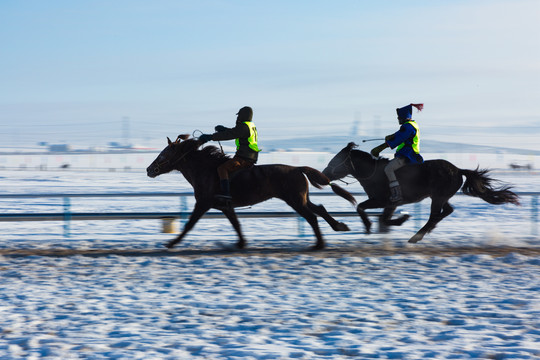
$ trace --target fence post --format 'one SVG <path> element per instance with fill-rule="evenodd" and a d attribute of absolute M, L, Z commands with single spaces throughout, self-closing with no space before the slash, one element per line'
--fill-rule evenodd
<path fill-rule="evenodd" d="M 183 225 L 186 223 L 187 219 L 187 215 L 183 215 L 187 212 L 187 197 L 185 196 L 180 196 L 180 210 L 181 214 L 179 218 L 180 218 L 180 224 Z"/>
<path fill-rule="evenodd" d="M 298 235 L 301 237 L 305 236 L 304 235 L 304 226 L 305 220 L 303 217 L 299 216 L 297 218 L 297 223 Z"/>
<path fill-rule="evenodd" d="M 537 194 L 532 196 L 531 205 L 531 234 L 536 236 L 538 233 L 538 198 Z"/>
<path fill-rule="evenodd" d="M 63 198 L 64 218 L 64 226 L 63 224 L 64 232 L 64 237 L 70 237 L 70 226 L 71 216 L 70 203 L 70 199 L 69 197 L 65 197 Z"/>

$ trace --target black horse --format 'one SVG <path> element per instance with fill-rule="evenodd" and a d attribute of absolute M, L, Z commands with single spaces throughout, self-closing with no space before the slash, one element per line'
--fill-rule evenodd
<path fill-rule="evenodd" d="M 403 201 L 398 204 L 393 204 L 389 201 L 390 193 L 388 180 L 383 168 L 389 163 L 388 159 L 376 159 L 368 153 L 354 148 L 358 146 L 352 141 L 333 158 L 323 172 L 331 181 L 351 175 L 359 181 L 369 198 L 357 206 L 357 210 L 366 228 L 367 233 L 370 233 L 371 223 L 364 209 L 384 208 L 381 220 L 385 225 L 400 225 L 409 218 L 407 214 L 395 219 L 391 219 L 397 205 L 419 202 L 427 197 L 431 197 L 431 210 L 429 220 L 408 242 L 415 243 L 421 240 L 428 233 L 444 218 L 453 212 L 453 207 L 447 202 L 461 187 L 464 194 L 479 198 L 491 204 L 498 204 L 511 203 L 519 205 L 518 195 L 510 191 L 511 187 L 505 186 L 496 189 L 492 184 L 495 180 L 487 176 L 489 170 L 466 170 L 458 168 L 446 160 L 430 160 L 420 164 L 410 164 L 397 170 L 396 175 L 402 189 Z M 463 176 L 467 178 L 463 184 Z"/>
<path fill-rule="evenodd" d="M 312 185 L 320 189 L 325 185 L 330 185 L 335 193 L 356 205 L 354 197 L 347 191 L 335 184 L 331 184 L 328 178 L 319 171 L 309 167 L 297 167 L 279 164 L 274 165 L 261 165 L 239 170 L 232 175 L 231 182 L 232 208 L 219 208 L 227 217 L 238 234 L 239 239 L 237 243 L 237 248 L 244 248 L 246 244 L 234 207 L 248 206 L 265 201 L 271 198 L 278 198 L 283 200 L 308 222 L 314 230 L 317 240 L 314 249 L 322 249 L 326 246 L 319 228 L 316 215 L 322 216 L 335 231 L 349 231 L 347 225 L 335 220 L 322 205 L 315 205 L 309 199 L 309 187 L 306 177 Z M 159 175 L 175 170 L 180 171 L 189 183 L 193 186 L 196 203 L 190 218 L 177 238 L 170 241 L 166 246 L 170 248 L 181 241 L 186 234 L 209 209 L 216 206 L 214 197 L 219 191 L 219 179 L 217 175 L 217 167 L 230 158 L 213 146 L 209 146 L 199 149 L 202 143 L 197 139 L 188 139 L 190 135 L 180 135 L 174 143 L 168 138 L 168 145 L 158 156 L 147 169 L 147 175 L 153 178 Z"/>

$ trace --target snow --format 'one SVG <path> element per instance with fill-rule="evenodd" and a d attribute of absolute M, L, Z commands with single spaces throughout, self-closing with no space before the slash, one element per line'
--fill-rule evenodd
<path fill-rule="evenodd" d="M 538 258 L 512 254 L 501 258 L 486 256 L 436 257 L 413 256 L 355 257 L 324 258 L 307 255 L 284 257 L 203 256 L 199 257 L 139 257 L 107 256 L 95 258 L 80 256 L 61 258 L 39 257 L 5 258 L 0 261 L 3 281 L 1 286 L 2 312 L 0 351 L 7 358 L 221 358 L 225 359 L 244 358 L 262 359 L 313 358 L 345 359 L 350 357 L 371 358 L 533 358 L 539 355 L 540 313 L 538 272 L 540 263 Z"/>
<path fill-rule="evenodd" d="M 405 242 L 427 218 L 428 202 L 423 202 L 420 220 L 413 205 L 403 208 L 414 216 L 401 227 L 385 234 L 365 235 L 359 218 L 340 218 L 351 227 L 351 233 L 334 233 L 323 220 L 319 221 L 329 249 L 321 252 L 308 252 L 315 239 L 307 224 L 299 237 L 297 219 L 240 219 L 249 244 L 247 251 L 230 251 L 237 237 L 226 220 L 202 219 L 174 251 L 166 251 L 162 245 L 174 235 L 162 233 L 158 220 L 86 221 L 71 222 L 70 237 L 63 236 L 63 222 L 4 222 L 0 247 L 0 359 L 424 359 L 531 359 L 540 358 L 540 238 L 534 231 L 538 224 L 531 220 L 531 197 L 523 197 L 524 206 L 494 206 L 466 196 L 456 196 L 452 201 L 456 210 L 418 245 Z M 5 171 L 0 171 L 3 193 L 176 192 L 191 190 L 179 173 L 148 179 L 143 171 Z M 72 211 L 169 211 L 179 207 L 177 198 L 72 198 Z M 32 199 L 0 199 L 0 208 L 5 212 L 62 211 L 62 198 Z M 535 172 L 494 172 L 494 177 L 515 185 L 517 191 L 540 192 L 540 177 Z M 338 197 L 313 197 L 316 203 L 322 203 L 330 210 L 352 210 L 349 204 Z M 283 210 L 282 202 L 270 201 L 252 208 L 257 211 Z M 346 189 L 360 191 L 355 183 Z"/>

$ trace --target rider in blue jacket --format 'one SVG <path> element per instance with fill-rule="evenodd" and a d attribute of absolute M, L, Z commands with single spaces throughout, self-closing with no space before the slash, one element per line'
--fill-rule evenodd
<path fill-rule="evenodd" d="M 387 165 L 384 169 L 389 181 L 390 191 L 390 201 L 394 203 L 402 201 L 401 189 L 395 174 L 395 171 L 406 164 L 422 163 L 423 159 L 420 153 L 419 140 L 420 142 L 420 133 L 418 125 L 412 118 L 412 108 L 416 107 L 420 112 L 423 108 L 423 104 L 410 104 L 396 110 L 398 119 L 401 128 L 395 133 L 385 137 L 385 142 L 371 150 L 371 154 L 375 157 L 378 157 L 380 152 L 389 147 L 392 149 L 397 148 L 394 158 Z"/>

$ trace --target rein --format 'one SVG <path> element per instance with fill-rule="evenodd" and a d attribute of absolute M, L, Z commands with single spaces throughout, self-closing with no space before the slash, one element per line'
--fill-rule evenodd
<path fill-rule="evenodd" d="M 196 132 L 200 132 L 202 135 L 203 133 L 201 130 L 197 129 L 193 131 L 192 136 L 194 138 L 196 138 L 195 134 Z M 225 153 L 222 146 L 220 141 L 218 139 L 217 143 L 218 142 L 220 149 L 222 153 L 222 154 L 226 154 Z"/>
<path fill-rule="evenodd" d="M 352 169 L 354 173 L 357 173 L 357 171 L 352 160 L 351 154 L 352 150 L 351 148 L 346 158 L 340 163 L 332 169 L 333 172 L 335 168 L 341 166 L 347 162 L 347 160 L 349 161 Z M 378 160 L 377 162 L 376 160 L 375 165 L 373 172 L 369 176 L 361 178 L 356 178 L 358 177 L 354 176 L 357 180 L 367 180 L 371 178 L 376 174 L 378 166 Z M 349 184 L 348 183 L 342 180 L 340 181 L 342 181 L 347 184 Z"/>

